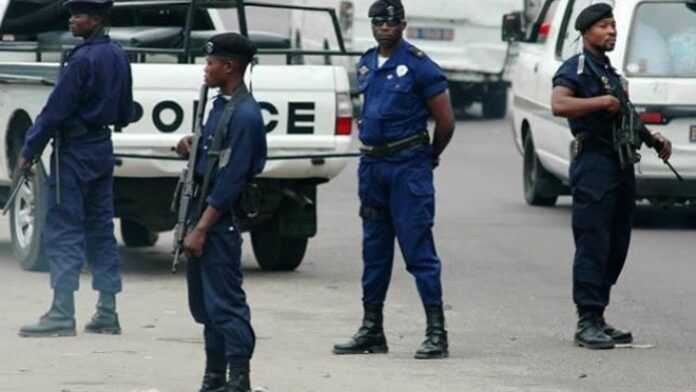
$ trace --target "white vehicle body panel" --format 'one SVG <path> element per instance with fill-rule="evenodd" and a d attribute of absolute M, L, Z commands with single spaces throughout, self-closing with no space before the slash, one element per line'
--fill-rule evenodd
<path fill-rule="evenodd" d="M 348 152 L 352 144 L 351 136 L 334 136 L 335 128 L 336 96 L 337 88 L 347 92 L 349 83 L 342 67 L 308 66 L 256 66 L 251 73 L 251 84 L 255 98 L 263 105 L 272 105 L 278 112 L 273 113 L 267 109 L 262 110 L 265 123 L 278 122 L 277 127 L 268 133 L 269 156 L 282 155 L 333 153 Z M 113 133 L 113 140 L 116 153 L 155 155 L 172 155 L 171 149 L 182 136 L 190 132 L 193 119 L 194 101 L 198 98 L 197 91 L 202 82 L 202 65 L 162 64 L 133 64 L 134 99 L 143 108 L 143 116 L 120 133 Z M 33 84 L 0 84 L 0 124 L 6 129 L 14 112 L 24 111 L 34 120 L 42 108 L 53 86 Z M 269 161 L 262 177 L 295 178 L 316 177 L 330 179 L 339 174 L 347 162 L 341 159 L 332 159 L 319 166 L 314 165 L 308 160 L 286 161 Z M 122 164 L 116 168 L 115 177 L 177 177 L 185 163 L 180 162 L 134 159 L 124 159 Z M 158 132 L 153 122 L 155 107 L 165 101 L 175 102 L 182 111 L 179 128 L 170 133 Z M 299 134 L 287 135 L 289 107 L 292 102 L 306 102 L 316 106 L 309 113 L 314 116 L 313 121 L 296 123 L 312 129 L 312 134 Z M 177 119 L 173 111 L 165 109 L 158 112 L 162 123 L 171 124 Z M 10 183 L 6 158 L 0 161 L 0 178 L 6 183 Z M 18 66 L 56 69 L 55 65 L 22 63 Z M 6 138 L 0 138 L 0 151 L 6 151 Z"/>

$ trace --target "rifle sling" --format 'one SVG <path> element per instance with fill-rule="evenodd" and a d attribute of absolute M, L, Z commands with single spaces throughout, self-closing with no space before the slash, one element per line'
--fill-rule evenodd
<path fill-rule="evenodd" d="M 209 159 L 206 166 L 205 173 L 200 190 L 196 214 L 196 219 L 200 219 L 205 208 L 207 195 L 212 173 L 218 163 L 220 156 L 220 151 L 227 129 L 227 125 L 235 111 L 238 103 L 248 96 L 249 92 L 243 82 L 237 89 L 231 98 L 226 104 L 222 114 L 215 130 L 213 142 L 207 154 Z"/>

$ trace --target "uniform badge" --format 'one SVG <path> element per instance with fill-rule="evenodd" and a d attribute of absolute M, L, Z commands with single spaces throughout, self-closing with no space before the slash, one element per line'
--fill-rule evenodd
<path fill-rule="evenodd" d="M 214 45 L 212 41 L 211 43 L 210 41 L 206 43 L 205 48 L 205 53 L 209 55 L 213 53 L 214 49 Z"/>
<path fill-rule="evenodd" d="M 580 75 L 584 73 L 585 61 L 585 55 L 583 54 L 581 54 L 578 60 L 578 63 L 577 74 Z"/>
<path fill-rule="evenodd" d="M 360 67 L 358 71 L 361 76 L 364 76 L 368 74 L 369 72 L 369 68 L 367 66 L 363 65 L 364 66 Z"/>
<path fill-rule="evenodd" d="M 396 70 L 396 73 L 398 77 L 402 77 L 406 75 L 407 74 L 409 70 L 407 66 L 405 65 L 399 65 Z"/>

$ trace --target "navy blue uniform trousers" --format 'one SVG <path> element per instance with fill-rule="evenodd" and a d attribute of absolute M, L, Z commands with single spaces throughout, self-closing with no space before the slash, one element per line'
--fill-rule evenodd
<path fill-rule="evenodd" d="M 572 162 L 570 170 L 570 181 L 573 199 L 572 216 L 572 225 L 576 248 L 573 271 L 573 296 L 575 304 L 580 307 L 603 308 L 609 304 L 611 287 L 616 283 L 625 263 L 630 242 L 632 218 L 635 207 L 635 177 L 633 165 L 621 170 L 617 158 L 596 152 L 584 152 Z"/>
<path fill-rule="evenodd" d="M 397 239 L 408 270 L 414 277 L 422 302 L 427 305 L 442 305 L 441 263 L 436 253 L 432 232 L 435 210 L 432 159 L 424 157 L 416 157 L 400 162 L 362 158 L 359 168 L 359 195 L 361 202 L 361 215 L 363 219 L 363 255 L 364 267 L 362 280 L 363 290 L 363 303 L 368 304 L 382 304 L 385 300 L 391 277 L 394 253 L 394 240 Z"/>
<path fill-rule="evenodd" d="M 49 261 L 52 288 L 64 291 L 77 291 L 79 287 L 79 275 L 84 262 L 89 263 L 93 276 L 92 285 L 95 290 L 114 294 L 120 292 L 122 288 L 119 257 L 116 240 L 114 236 L 113 176 L 114 164 L 112 143 L 108 135 L 104 136 L 103 133 L 95 139 L 89 134 L 79 139 L 63 141 L 60 157 L 60 175 L 61 203 L 57 204 L 56 195 L 57 183 L 53 155 L 51 159 L 51 173 L 47 180 L 47 211 L 44 238 L 45 251 Z"/>
<path fill-rule="evenodd" d="M 242 240 L 238 231 L 232 229 L 224 221 L 219 222 L 208 232 L 202 255 L 198 258 L 192 258 L 187 265 L 188 294 L 190 311 L 195 321 L 204 325 L 205 348 L 207 352 L 220 357 L 225 357 L 229 367 L 236 368 L 247 366 L 252 356 L 255 345 L 255 336 L 250 320 L 250 311 L 242 285 L 243 279 L 241 269 L 241 248 Z"/>

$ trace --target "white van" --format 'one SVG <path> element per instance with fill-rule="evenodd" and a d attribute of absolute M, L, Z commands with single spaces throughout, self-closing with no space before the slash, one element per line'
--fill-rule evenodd
<path fill-rule="evenodd" d="M 671 162 L 686 181 L 681 183 L 653 151 L 644 146 L 641 152 L 642 160 L 635 167 L 637 178 L 637 196 L 660 205 L 696 203 L 696 0 L 622 0 L 604 2 L 613 4 L 618 36 L 615 51 L 608 53 L 613 66 L 628 79 L 630 97 L 649 129 L 662 133 L 673 142 L 673 152 Z M 560 194 L 567 193 L 572 137 L 567 120 L 552 116 L 550 105 L 553 75 L 564 61 L 582 50 L 582 39 L 573 27 L 577 14 L 598 0 L 527 0 L 527 11 L 538 11 L 537 17 L 531 19 L 524 32 L 506 33 L 520 36 L 519 53 L 512 68 L 513 116 L 514 139 L 524 157 L 523 172 L 525 199 L 530 205 L 553 205 Z"/>
<path fill-rule="evenodd" d="M 481 2 L 470 0 L 402 0 L 408 23 L 406 38 L 438 63 L 445 72 L 450 82 L 450 91 L 455 109 L 463 109 L 475 102 L 482 102 L 484 117 L 503 118 L 507 110 L 507 83 L 504 76 L 507 45 L 500 41 L 501 18 L 504 13 L 522 9 L 522 0 L 488 0 Z M 294 0 L 297 6 L 321 6 L 335 9 L 348 49 L 357 52 L 363 52 L 375 45 L 368 16 L 368 9 L 375 0 Z M 303 49 L 336 48 L 335 32 L 321 28 L 331 24 L 317 20 L 318 14 L 299 11 L 292 14 L 292 34 L 294 46 Z M 345 59 L 343 64 L 354 71 L 355 58 Z"/>

